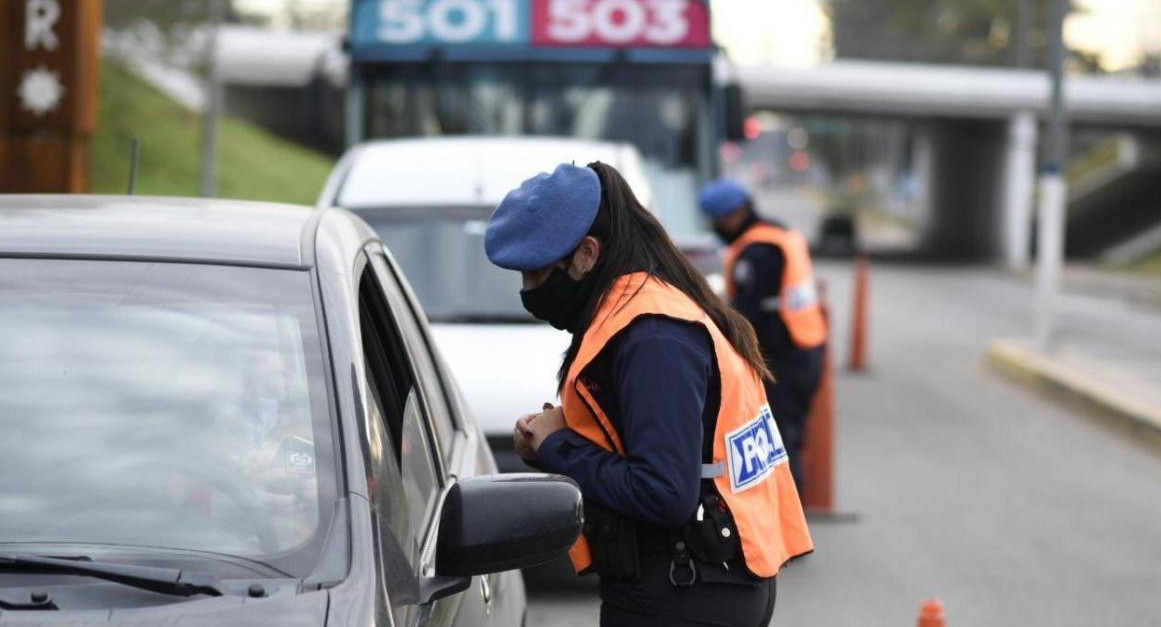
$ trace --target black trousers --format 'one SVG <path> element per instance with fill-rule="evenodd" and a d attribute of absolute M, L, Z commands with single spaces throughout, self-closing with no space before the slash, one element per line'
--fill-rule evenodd
<path fill-rule="evenodd" d="M 825 351 L 823 347 L 813 349 L 786 351 L 781 357 L 768 363 L 777 380 L 773 383 L 766 382 L 766 390 L 775 420 L 789 456 L 791 470 L 800 495 L 804 492 L 806 479 L 800 454 L 810 413 L 811 405 L 821 380 Z"/>
<path fill-rule="evenodd" d="M 719 565 L 702 567 L 697 581 L 689 587 L 674 587 L 669 580 L 670 555 L 658 553 L 642 555 L 640 578 L 632 582 L 614 582 L 602 580 L 600 588 L 601 601 L 600 627 L 669 627 L 674 626 L 767 627 L 772 619 L 776 597 L 776 578 L 758 579 L 744 572 L 740 563 L 726 573 Z"/>

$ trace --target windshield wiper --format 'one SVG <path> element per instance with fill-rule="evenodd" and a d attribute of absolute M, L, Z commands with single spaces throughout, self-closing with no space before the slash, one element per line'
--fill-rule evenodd
<path fill-rule="evenodd" d="M 188 597 L 197 595 L 220 596 L 225 595 L 220 577 L 212 573 L 194 572 L 168 568 L 96 562 L 85 558 L 57 558 L 26 554 L 0 552 L 0 572 L 25 572 L 67 574 L 87 576 L 164 594 Z"/>

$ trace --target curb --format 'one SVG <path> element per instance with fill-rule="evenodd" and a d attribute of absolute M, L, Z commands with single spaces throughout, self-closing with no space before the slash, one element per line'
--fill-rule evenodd
<path fill-rule="evenodd" d="M 1161 438 L 1161 405 L 1148 402 L 1093 377 L 1092 373 L 1069 363 L 1065 360 L 1055 359 L 1014 340 L 994 340 L 989 343 L 986 360 L 994 369 L 1009 379 L 1061 399 L 1081 405 L 1088 409 L 1117 420 L 1157 438 Z"/>

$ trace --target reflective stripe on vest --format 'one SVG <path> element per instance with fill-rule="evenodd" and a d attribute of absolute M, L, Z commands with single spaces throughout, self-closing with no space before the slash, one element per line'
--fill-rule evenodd
<path fill-rule="evenodd" d="M 734 277 L 737 261 L 743 250 L 750 245 L 760 243 L 778 246 L 782 252 L 785 260 L 780 295 L 762 301 L 762 310 L 767 311 L 777 311 L 785 323 L 796 346 L 804 349 L 817 347 L 825 342 L 827 335 L 826 324 L 820 308 L 808 247 L 805 239 L 800 233 L 764 223 L 759 223 L 752 226 L 727 249 L 724 268 L 728 296 L 732 299 L 736 298 L 737 288 Z"/>
<path fill-rule="evenodd" d="M 803 511 L 789 468 L 787 455 L 769 407 L 760 378 L 694 301 L 672 286 L 640 272 L 620 277 L 610 288 L 583 338 L 562 390 L 563 413 L 569 427 L 604 450 L 627 456 L 620 435 L 579 376 L 612 339 L 639 316 L 654 314 L 703 325 L 712 339 L 721 380 L 721 398 L 714 438 L 712 463 L 703 468 L 703 476 L 710 475 L 732 513 L 740 535 L 743 555 L 749 570 L 760 577 L 774 576 L 785 562 L 814 549 Z M 591 566 L 591 553 L 583 535 L 569 553 L 578 573 Z"/>

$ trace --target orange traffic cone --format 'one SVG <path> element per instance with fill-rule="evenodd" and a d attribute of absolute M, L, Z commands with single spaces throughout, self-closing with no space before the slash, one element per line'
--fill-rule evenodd
<path fill-rule="evenodd" d="M 869 340 L 867 327 L 868 323 L 869 277 L 869 264 L 866 255 L 859 255 L 856 261 L 855 270 L 852 324 L 849 364 L 849 370 L 856 372 L 863 372 L 868 368 L 867 344 Z"/>
<path fill-rule="evenodd" d="M 918 620 L 918 627 L 946 627 L 944 615 L 944 609 L 942 600 L 935 598 L 924 600 Z"/>
<path fill-rule="evenodd" d="M 813 514 L 835 515 L 834 491 L 835 473 L 834 469 L 835 403 L 834 365 L 831 345 L 829 341 L 825 346 L 823 371 L 819 386 L 812 401 L 801 453 L 804 473 L 807 478 L 804 491 L 801 495 L 803 505 Z M 829 304 L 827 299 L 825 282 L 819 279 L 818 286 L 820 305 L 824 319 L 830 324 Z"/>

